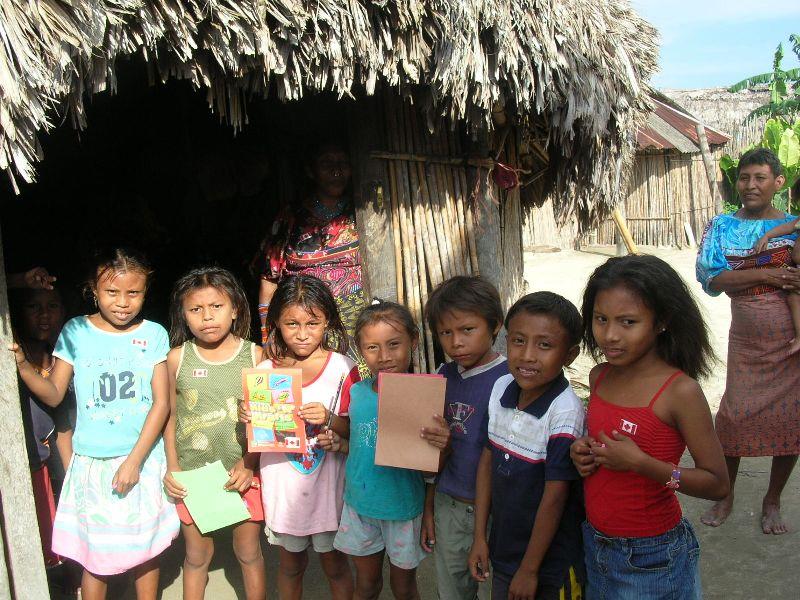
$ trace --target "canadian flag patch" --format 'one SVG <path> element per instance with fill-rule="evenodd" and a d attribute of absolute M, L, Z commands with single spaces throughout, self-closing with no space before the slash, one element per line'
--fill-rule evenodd
<path fill-rule="evenodd" d="M 145 339 L 138 339 L 134 338 L 132 341 L 132 345 L 141 347 L 142 348 L 146 348 L 147 346 L 147 340 Z"/>
<path fill-rule="evenodd" d="M 622 432 L 635 436 L 638 428 L 637 424 L 621 418 L 620 424 L 620 428 Z"/>
<path fill-rule="evenodd" d="M 203 378 L 208 377 L 208 370 L 206 369 L 194 369 L 192 373 L 192 377 Z"/>

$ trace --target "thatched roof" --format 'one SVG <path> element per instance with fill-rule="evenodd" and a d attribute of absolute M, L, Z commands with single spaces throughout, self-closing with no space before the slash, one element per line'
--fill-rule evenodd
<path fill-rule="evenodd" d="M 393 86 L 403 92 L 420 83 L 427 88 L 426 105 L 431 115 L 444 114 L 473 126 L 491 123 L 491 109 L 500 103 L 517 116 L 540 115 L 549 127 L 548 147 L 558 164 L 556 192 L 571 194 L 582 221 L 590 217 L 597 207 L 616 202 L 621 176 L 631 159 L 635 128 L 643 122 L 648 105 L 646 81 L 656 67 L 656 31 L 632 11 L 627 0 L 317 0 L 310 2 L 295 0 L 3 0 L 0 11 L 0 168 L 32 182 L 35 162 L 41 158 L 37 135 L 68 116 L 76 126 L 85 127 L 84 101 L 90 93 L 116 89 L 115 60 L 140 52 L 149 63 L 154 80 L 187 79 L 206 92 L 210 106 L 236 127 L 246 120 L 243 98 L 275 92 L 281 99 L 295 100 L 310 92 L 330 90 L 343 96 L 373 94 L 378 86 Z"/>

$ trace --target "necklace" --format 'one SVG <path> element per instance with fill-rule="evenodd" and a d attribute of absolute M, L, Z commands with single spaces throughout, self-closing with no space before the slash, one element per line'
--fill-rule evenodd
<path fill-rule="evenodd" d="M 339 199 L 333 207 L 329 207 L 322 203 L 316 195 L 314 197 L 311 210 L 315 217 L 321 221 L 327 223 L 342 214 L 346 205 L 345 199 Z"/>

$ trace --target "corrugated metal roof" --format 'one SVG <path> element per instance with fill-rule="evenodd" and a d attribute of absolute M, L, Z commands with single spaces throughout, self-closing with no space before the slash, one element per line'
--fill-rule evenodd
<path fill-rule="evenodd" d="M 653 97 L 655 111 L 649 115 L 646 127 L 637 133 L 637 143 L 640 149 L 675 149 L 683 153 L 695 153 L 700 151 L 699 144 L 699 139 L 696 128 L 698 120 L 690 115 L 664 103 Z M 710 147 L 723 145 L 729 141 L 729 137 L 713 128 L 705 126 L 706 135 Z"/>

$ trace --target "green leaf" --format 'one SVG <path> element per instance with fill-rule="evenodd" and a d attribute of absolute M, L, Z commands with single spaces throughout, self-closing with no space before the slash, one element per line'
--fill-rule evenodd
<path fill-rule="evenodd" d="M 740 91 L 744 89 L 748 89 L 757 85 L 771 83 L 774 73 L 770 72 L 768 73 L 764 73 L 747 78 L 729 87 L 728 91 L 732 93 Z"/>
<path fill-rule="evenodd" d="M 785 169 L 794 169 L 800 162 L 800 139 L 792 128 L 787 128 L 783 133 L 780 139 L 777 155 L 781 163 Z"/>
<path fill-rule="evenodd" d="M 768 148 L 777 154 L 780 143 L 784 130 L 784 128 L 779 120 L 775 119 L 769 119 L 765 125 L 764 133 L 762 139 L 762 146 Z"/>
<path fill-rule="evenodd" d="M 733 158 L 730 155 L 726 154 L 720 158 L 719 165 L 732 189 L 735 190 L 736 178 L 737 178 L 738 160 Z"/>
<path fill-rule="evenodd" d="M 773 72 L 777 72 L 777 71 L 781 70 L 781 65 L 784 54 L 782 43 L 779 43 L 776 49 L 773 60 Z"/>

